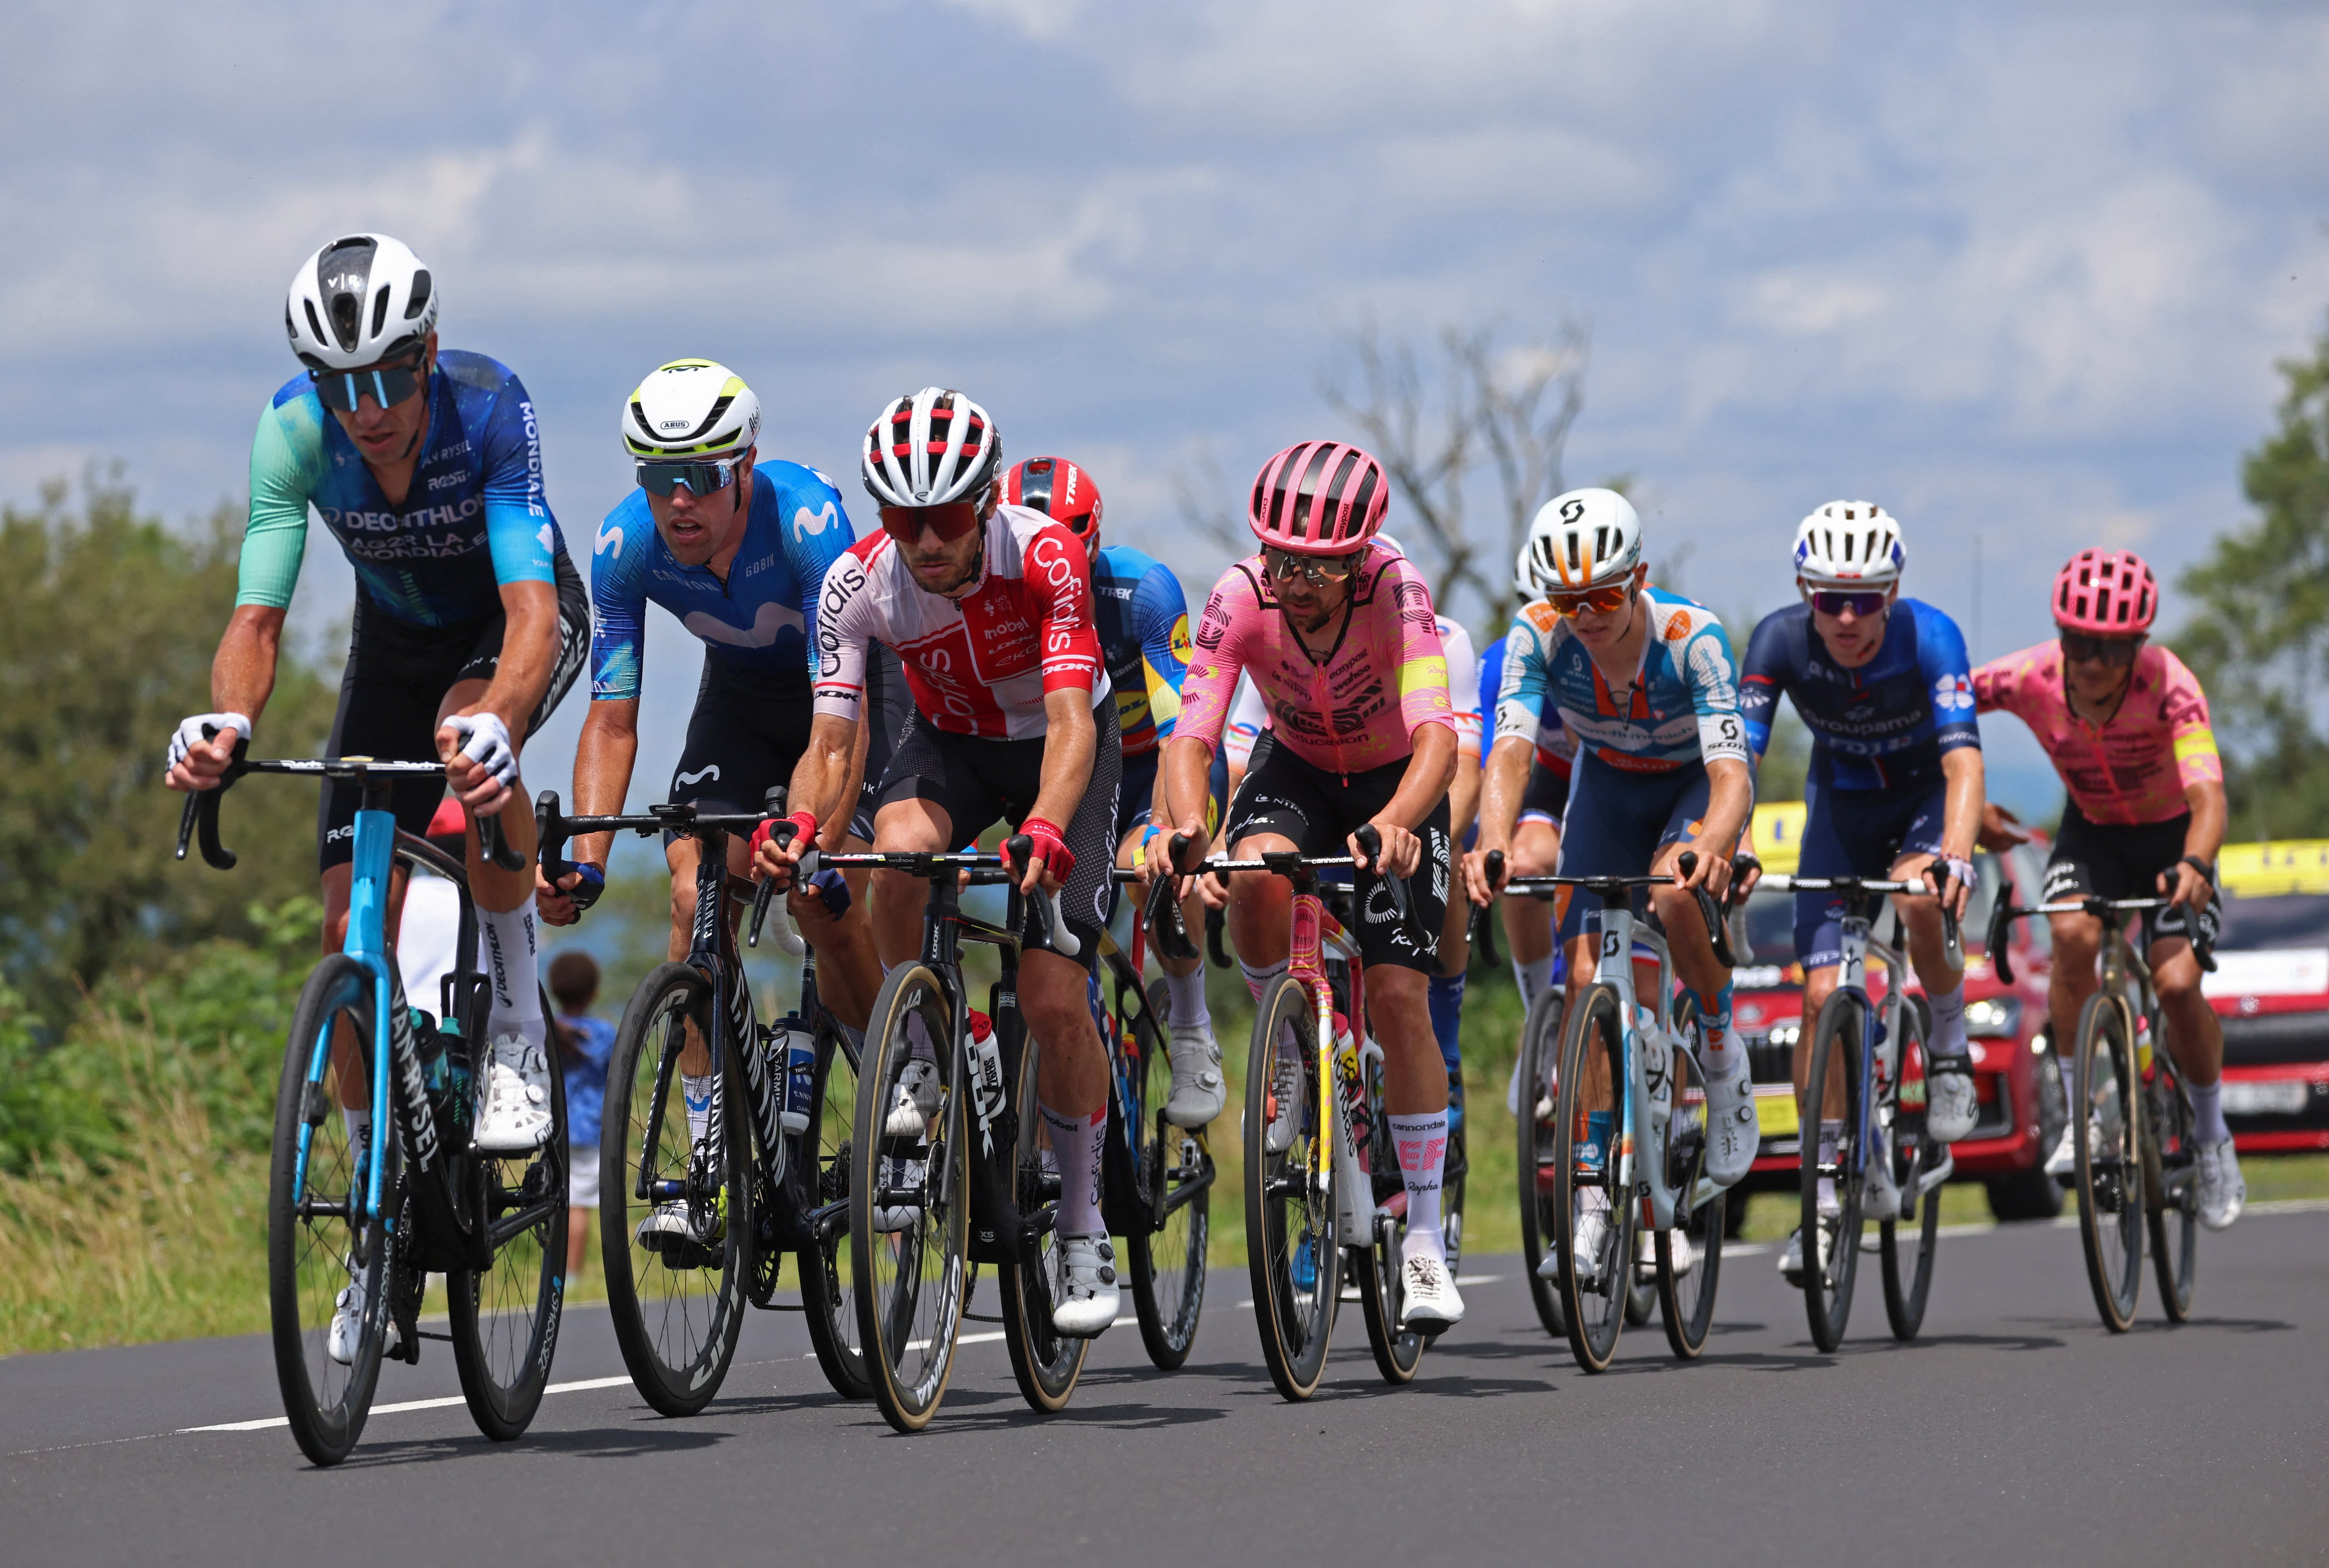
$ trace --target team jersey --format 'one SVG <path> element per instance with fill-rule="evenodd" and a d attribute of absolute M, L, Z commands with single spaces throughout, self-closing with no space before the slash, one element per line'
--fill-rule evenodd
<path fill-rule="evenodd" d="M 284 608 L 289 604 L 302 561 L 311 504 L 344 551 L 364 594 L 396 620 L 432 627 L 461 622 L 500 610 L 499 585 L 521 581 L 555 582 L 555 562 L 567 549 L 545 499 L 536 412 L 523 385 L 509 369 L 483 354 L 443 350 L 427 383 L 428 417 L 404 504 L 392 506 L 337 418 L 325 413 L 306 373 L 284 384 L 260 416 L 251 452 L 249 519 L 239 570 L 237 604 Z"/>
<path fill-rule="evenodd" d="M 1748 748 L 1739 706 L 1737 673 L 1730 645 L 1720 621 L 1705 606 L 1651 586 L 1639 596 L 1650 623 L 1633 682 L 1620 702 L 1567 621 L 1541 599 L 1521 608 L 1507 635 L 1496 721 L 1496 739 L 1538 738 L 1547 707 L 1557 708 L 1561 725 L 1579 751 L 1623 771 L 1657 774 L 1723 758 L 1747 762 Z"/>
<path fill-rule="evenodd" d="M 2204 694 L 2194 675 L 2167 648 L 2147 642 L 2137 653 L 2126 694 L 2108 722 L 2098 727 L 2070 713 L 2060 643 L 2050 641 L 1982 666 L 1971 675 L 1979 712 L 2005 711 L 2021 719 L 2032 731 L 2056 769 L 2072 802 L 2090 822 L 2117 826 L 2167 821 L 2190 810 L 2186 788 L 2224 777 Z"/>
<path fill-rule="evenodd" d="M 1457 735 L 1458 756 L 1477 757 L 1481 750 L 1482 710 L 1478 685 L 1474 677 L 1475 658 L 1470 636 L 1464 628 L 1442 616 L 1435 616 L 1435 626 L 1440 637 L 1447 662 L 1453 722 Z M 1248 675 L 1240 675 L 1221 748 L 1231 767 L 1246 768 L 1261 732 L 1270 727 L 1269 710 Z"/>
<path fill-rule="evenodd" d="M 1184 594 L 1177 577 L 1164 564 L 1129 546 L 1109 545 L 1099 550 L 1092 571 L 1098 636 L 1116 701 L 1124 756 L 1150 754 L 1172 733 L 1180 711 L 1181 689 L 1192 648 Z"/>
<path fill-rule="evenodd" d="M 684 566 L 674 558 L 655 525 L 646 491 L 635 487 L 608 515 L 593 541 L 592 587 L 595 613 L 592 700 L 637 701 L 645 651 L 645 609 L 649 601 L 663 607 L 705 645 L 706 659 L 732 672 L 768 677 L 808 694 L 818 596 L 828 568 L 855 538 L 837 490 L 823 473 L 779 459 L 755 463 L 745 533 L 724 582 L 706 566 Z"/>
<path fill-rule="evenodd" d="M 1939 780 L 1944 752 L 1980 745 L 1966 648 L 1957 625 L 1941 610 L 1914 599 L 1901 599 L 1891 609 L 1880 649 L 1869 663 L 1854 670 L 1834 662 L 1813 626 L 1810 605 L 1800 602 L 1763 618 L 1750 638 L 1740 684 L 1740 708 L 1749 742 L 1759 760 L 1768 746 L 1779 696 L 1786 694 L 1811 733 L 1813 778 L 1845 791 L 1913 787 Z"/>
<path fill-rule="evenodd" d="M 1040 738 L 1046 729 L 1044 696 L 1056 689 L 1088 691 L 1095 708 L 1111 693 L 1092 618 L 1092 598 L 1083 545 L 1073 533 L 1040 512 L 1007 504 L 998 505 L 985 525 L 980 580 L 962 599 L 946 599 L 919 588 L 890 535 L 877 531 L 850 545 L 825 572 L 816 631 L 819 663 L 813 686 L 815 713 L 857 720 L 863 704 L 869 644 L 879 641 L 898 653 L 920 716 L 943 732 L 993 740 Z"/>
<path fill-rule="evenodd" d="M 1539 726 L 1535 739 L 1535 765 L 1554 769 L 1564 779 L 1570 774 L 1575 749 L 1574 741 L 1561 727 L 1557 705 L 1546 704 L 1541 708 Z M 1485 717 L 1496 714 L 1507 647 L 1506 638 L 1491 640 L 1479 662 L 1478 699 L 1480 712 Z M 1485 733 L 1481 752 L 1482 765 L 1485 769 L 1495 736 Z"/>
<path fill-rule="evenodd" d="M 1265 702 L 1278 741 L 1315 768 L 1347 776 L 1402 760 L 1411 753 L 1413 732 L 1428 723 L 1454 726 L 1446 662 L 1428 587 L 1406 558 L 1375 543 L 1348 581 L 1350 602 L 1338 618 L 1340 629 L 1329 652 L 1313 656 L 1278 606 L 1257 553 L 1222 574 L 1207 600 L 1183 690 L 1183 708 L 1177 732 L 1220 750 L 1238 675 L 1248 672 Z"/>

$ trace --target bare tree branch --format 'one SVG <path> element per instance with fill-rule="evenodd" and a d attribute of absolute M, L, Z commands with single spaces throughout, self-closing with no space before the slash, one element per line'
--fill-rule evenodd
<path fill-rule="evenodd" d="M 1185 469 L 1174 472 L 1173 482 L 1177 504 L 1183 520 L 1227 551 L 1234 560 L 1251 553 L 1252 537 L 1230 498 L 1236 494 L 1215 454 L 1207 446 L 1198 466 L 1202 472 L 1194 477 Z"/>

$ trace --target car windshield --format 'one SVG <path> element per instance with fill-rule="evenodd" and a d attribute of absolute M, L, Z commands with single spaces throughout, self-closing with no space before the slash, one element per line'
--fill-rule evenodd
<path fill-rule="evenodd" d="M 2226 898 L 2217 948 L 2228 950 L 2254 950 L 2329 945 L 2329 893 L 2288 893 L 2250 898 Z"/>
<path fill-rule="evenodd" d="M 1796 958 L 1794 937 L 1794 894 L 1759 891 L 1749 897 L 1745 912 L 1746 935 L 1752 956 L 1741 955 L 1742 964 L 1785 966 L 1794 963 Z M 1996 856 L 1982 852 L 1975 856 L 1976 885 L 1963 923 L 1963 941 L 1968 949 L 1978 951 L 1984 945 L 1987 923 L 2003 882 L 2003 872 Z M 1879 918 L 1878 935 L 1889 935 L 1889 924 Z"/>

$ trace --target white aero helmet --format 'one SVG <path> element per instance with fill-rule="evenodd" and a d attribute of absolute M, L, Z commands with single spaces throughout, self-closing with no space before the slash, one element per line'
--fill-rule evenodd
<path fill-rule="evenodd" d="M 1001 474 L 1000 438 L 985 411 L 956 390 L 932 386 L 890 402 L 869 428 L 863 456 L 863 479 L 867 489 L 882 505 L 925 506 L 978 497 Z"/>
<path fill-rule="evenodd" d="M 1564 493 L 1543 505 L 1533 520 L 1518 563 L 1520 586 L 1533 599 L 1557 592 L 1574 592 L 1615 582 L 1632 573 L 1641 560 L 1641 530 L 1636 512 L 1623 496 L 1607 488 L 1582 488 Z"/>
<path fill-rule="evenodd" d="M 1825 583 L 1860 583 L 1881 586 L 1897 582 L 1906 561 L 1898 521 L 1880 506 L 1869 502 L 1843 500 L 1825 504 L 1801 522 L 1793 555 L 1797 575 L 1807 581 Z"/>
<path fill-rule="evenodd" d="M 439 301 L 430 271 L 405 244 L 385 234 L 362 233 L 335 240 L 314 253 L 293 278 L 287 299 L 287 330 L 296 354 L 313 371 L 347 371 L 372 365 L 424 338 L 436 324 Z"/>
<path fill-rule="evenodd" d="M 672 461 L 741 454 L 754 447 L 760 421 L 759 401 L 741 379 L 725 366 L 706 359 L 682 359 L 665 364 L 650 373 L 627 400 L 620 420 L 625 449 L 635 459 Z"/>

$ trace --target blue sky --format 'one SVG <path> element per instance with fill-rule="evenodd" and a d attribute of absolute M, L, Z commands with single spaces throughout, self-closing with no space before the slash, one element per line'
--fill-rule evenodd
<path fill-rule="evenodd" d="M 2329 15 L 2299 5 L 1692 4 L 1257 0 L 1139 7 L 1050 0 L 825 5 L 309 7 L 225 1 L 185 7 L 20 4 L 0 76 L 0 219 L 12 241 L 0 299 L 0 498 L 29 500 L 41 478 L 118 455 L 148 504 L 179 517 L 240 493 L 256 411 L 295 367 L 279 333 L 282 289 L 300 259 L 335 232 L 377 227 L 411 242 L 442 279 L 445 341 L 510 362 L 543 411 L 552 499 L 579 554 L 627 480 L 614 430 L 619 399 L 658 361 L 708 354 L 743 372 L 769 409 L 763 449 L 846 475 L 859 434 L 884 398 L 934 380 L 963 386 L 993 411 L 1010 452 L 1066 451 L 1099 477 L 1116 537 L 1156 550 L 1199 591 L 1222 562 L 1179 518 L 1172 481 L 1212 460 L 1240 479 L 1278 446 L 1341 427 L 1316 392 L 1340 335 L 1368 320 L 1409 337 L 1498 317 L 1516 343 L 1579 319 L 1592 332 L 1586 406 L 1569 449 L 1570 482 L 1633 473 L 1656 559 L 1683 548 L 1683 585 L 1730 613 L 1780 604 L 1793 522 L 1823 499 L 1865 495 L 1905 520 L 1912 589 L 1969 620 L 1978 534 L 1985 654 L 2043 635 L 2042 585 L 2075 547 L 2126 543 L 2171 571 L 2243 517 L 2236 463 L 2270 420 L 2277 357 L 2299 351 L 2329 304 L 2322 190 L 2329 138 Z M 650 759 L 677 745 L 695 656 L 668 634 L 650 642 Z M 343 613 L 350 579 L 318 528 L 300 596 L 306 625 Z M 2044 770 L 2010 724 L 1992 738 L 2003 794 L 2043 803 Z M 563 784 L 579 696 L 532 751 L 534 782 Z"/>

